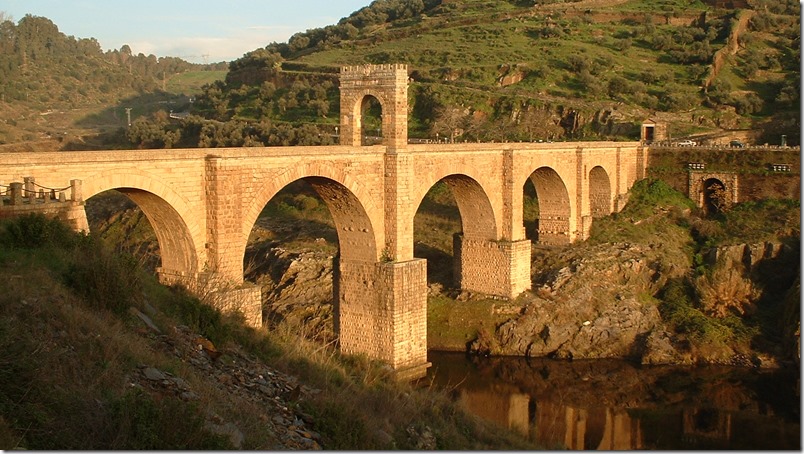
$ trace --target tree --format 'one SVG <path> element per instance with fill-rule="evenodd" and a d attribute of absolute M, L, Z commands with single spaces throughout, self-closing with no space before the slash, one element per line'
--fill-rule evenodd
<path fill-rule="evenodd" d="M 538 139 L 549 140 L 555 139 L 561 136 L 564 130 L 559 126 L 549 111 L 539 108 L 531 107 L 521 113 L 519 117 L 519 125 L 521 130 L 526 134 L 530 141 Z"/>
<path fill-rule="evenodd" d="M 456 137 L 463 133 L 463 128 L 467 114 L 466 109 L 454 106 L 441 106 L 436 109 L 436 115 L 431 127 L 431 134 L 438 135 L 445 137 L 449 137 L 449 142 L 454 142 Z"/>

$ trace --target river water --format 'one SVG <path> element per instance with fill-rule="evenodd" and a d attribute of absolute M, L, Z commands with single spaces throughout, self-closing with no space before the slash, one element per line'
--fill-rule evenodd
<path fill-rule="evenodd" d="M 762 370 L 727 367 L 640 366 L 625 361 L 609 360 L 565 361 L 514 357 L 498 358 L 470 357 L 464 354 L 431 351 L 428 355 L 431 366 L 420 384 L 446 390 L 472 412 L 484 418 L 517 431 L 549 449 L 596 450 L 687 450 L 704 449 L 801 450 L 800 409 L 800 372 L 798 368 L 779 370 Z"/>

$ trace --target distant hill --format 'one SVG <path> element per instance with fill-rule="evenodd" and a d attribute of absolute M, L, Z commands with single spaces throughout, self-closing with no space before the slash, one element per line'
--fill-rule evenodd
<path fill-rule="evenodd" d="M 626 126 L 654 115 L 666 120 L 678 136 L 711 130 L 766 129 L 770 120 L 785 119 L 788 134 L 798 134 L 798 123 L 789 121 L 800 116 L 798 87 L 800 78 L 800 5 L 793 1 L 765 0 L 748 1 L 749 9 L 714 8 L 699 1 L 664 0 L 654 1 L 589 1 L 571 2 L 482 0 L 430 1 L 378 0 L 334 26 L 293 35 L 287 45 L 267 46 L 283 56 L 282 68 L 298 71 L 361 63 L 407 63 L 412 71 L 415 106 L 426 105 L 414 110 L 421 135 L 444 128 L 451 115 L 437 113 L 461 107 L 465 116 L 486 116 L 489 131 L 512 128 L 510 124 L 551 121 L 564 131 L 534 131 L 544 138 L 557 132 L 559 138 L 634 137 L 634 129 Z M 507 139 L 530 139 L 524 127 Z M 462 134 L 470 139 L 471 120 Z"/>
<path fill-rule="evenodd" d="M 295 34 L 285 43 L 272 43 L 230 63 L 226 80 L 207 87 L 194 106 L 193 115 L 184 126 L 157 121 L 128 136 L 138 146 L 154 146 L 154 126 L 172 134 L 171 146 L 213 146 L 280 145 L 329 143 L 338 123 L 337 71 L 341 65 L 407 63 L 411 75 L 409 129 L 412 137 L 463 141 L 578 140 L 638 140 L 640 124 L 648 118 L 666 123 L 673 138 L 690 137 L 715 143 L 737 138 L 754 143 L 778 144 L 783 133 L 790 145 L 800 142 L 800 5 L 794 0 L 701 1 L 695 0 L 585 0 L 570 2 L 547 0 L 377 0 L 336 24 Z M 369 105 L 363 121 L 367 136 L 379 133 L 379 108 Z"/>
<path fill-rule="evenodd" d="M 134 102 L 137 97 L 156 94 L 167 89 L 167 82 L 176 75 L 214 67 L 191 64 L 179 58 L 169 57 L 158 58 L 153 55 L 134 54 L 126 44 L 119 50 L 103 52 L 95 38 L 78 38 L 64 35 L 52 21 L 47 18 L 27 15 L 15 23 L 0 16 L 0 114 L 0 144 L 33 141 L 57 137 L 78 131 L 92 132 L 103 126 L 125 126 L 125 110 L 121 107 L 116 121 L 91 121 L 83 117 L 101 112 L 125 99 Z M 166 96 L 148 99 L 152 102 L 166 101 Z M 138 108 L 142 106 L 129 104 L 130 107 Z"/>

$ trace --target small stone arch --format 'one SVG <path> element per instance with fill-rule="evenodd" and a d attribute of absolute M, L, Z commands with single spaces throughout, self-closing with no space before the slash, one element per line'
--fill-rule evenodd
<path fill-rule="evenodd" d="M 407 145 L 407 115 L 408 111 L 407 88 L 407 65 L 398 64 L 368 65 L 342 67 L 340 74 L 340 100 L 341 110 L 340 145 L 358 146 L 362 144 L 361 128 L 362 107 L 367 96 L 378 99 L 382 109 L 382 126 L 383 144 L 393 148 L 403 147 Z"/>
<path fill-rule="evenodd" d="M 717 196 L 722 199 L 719 203 L 723 205 L 723 208 L 736 204 L 738 201 L 738 177 L 736 173 L 728 172 L 719 172 L 689 171 L 688 197 L 695 202 L 698 207 L 708 212 L 710 208 L 707 204 L 711 202 L 712 192 L 712 183 L 718 183 L 722 185 L 722 192 Z"/>
<path fill-rule="evenodd" d="M 612 196 L 611 183 L 607 171 L 601 166 L 594 166 L 589 173 L 589 205 L 590 213 L 593 218 L 599 218 L 611 214 L 612 208 Z"/>
<path fill-rule="evenodd" d="M 537 238 L 533 239 L 537 244 L 556 245 L 569 244 L 571 239 L 570 234 L 570 219 L 572 210 L 568 190 L 561 176 L 553 169 L 549 167 L 540 167 L 531 174 L 529 178 L 536 190 L 538 209 L 538 218 L 536 222 Z"/>

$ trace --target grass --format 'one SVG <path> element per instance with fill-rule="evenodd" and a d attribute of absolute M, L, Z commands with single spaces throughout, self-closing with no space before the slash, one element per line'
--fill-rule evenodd
<path fill-rule="evenodd" d="M 458 408 L 447 394 L 396 382 L 385 365 L 361 356 L 341 356 L 331 344 L 323 345 L 306 340 L 297 329 L 271 332 L 250 329 L 180 290 L 159 286 L 152 275 L 130 269 L 126 258 L 116 264 L 113 253 L 103 257 L 102 242 L 61 229 L 57 222 L 34 216 L 0 223 L 0 331 L 0 449 L 79 449 L 233 449 L 228 440 L 205 429 L 206 416 L 213 413 L 235 424 L 245 436 L 244 449 L 274 449 L 280 436 L 265 429 L 266 409 L 216 387 L 217 378 L 203 373 L 160 348 L 158 338 L 143 329 L 138 319 L 123 308 L 126 303 L 145 312 L 147 303 L 157 311 L 152 320 L 168 338 L 179 323 L 213 341 L 221 350 L 234 349 L 299 378 L 299 382 L 321 390 L 317 397 L 287 404 L 313 417 L 312 429 L 320 433 L 324 449 L 417 449 L 417 438 L 409 436 L 410 431 L 431 431 L 439 449 L 533 449 L 537 447 L 510 432 L 496 429 Z M 132 385 L 132 376 L 142 364 L 170 372 L 190 383 L 200 399 L 188 402 L 173 396 Z M 131 299 L 120 302 L 120 290 L 109 287 L 111 281 L 125 286 Z M 98 273 L 81 273 L 82 283 L 69 278 L 76 268 Z M 90 291 L 89 287 L 95 278 L 109 283 Z M 121 278 L 139 275 L 140 283 L 127 283 Z"/>
<path fill-rule="evenodd" d="M 205 85 L 210 84 L 218 80 L 224 80 L 228 71 L 222 70 L 216 71 L 189 71 L 175 75 L 168 80 L 166 84 L 166 91 L 176 95 L 191 95 L 198 94 L 202 92 L 201 88 Z"/>
<path fill-rule="evenodd" d="M 450 351 L 466 351 L 467 344 L 477 339 L 481 329 L 492 333 L 499 324 L 509 319 L 512 315 L 503 311 L 497 311 L 498 306 L 509 306 L 507 304 L 498 300 L 483 298 L 474 298 L 464 301 L 460 301 L 441 295 L 432 295 L 428 297 L 427 310 L 427 337 L 428 349 Z"/>

